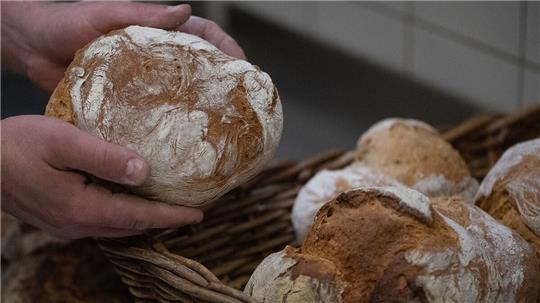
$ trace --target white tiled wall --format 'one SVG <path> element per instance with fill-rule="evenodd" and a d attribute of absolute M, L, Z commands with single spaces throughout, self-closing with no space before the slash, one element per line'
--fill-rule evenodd
<path fill-rule="evenodd" d="M 517 56 L 519 55 L 519 25 L 520 3 L 516 1 L 512 2 L 494 2 L 490 3 L 482 2 L 444 2 L 419 2 L 415 3 L 416 16 L 433 24 L 484 43 Z"/>
<path fill-rule="evenodd" d="M 540 105 L 540 72 L 534 71 L 528 68 L 526 68 L 524 72 L 524 79 L 523 102 L 523 107 L 535 105 Z"/>
<path fill-rule="evenodd" d="M 527 2 L 527 14 L 526 19 L 527 23 L 526 30 L 526 59 L 530 60 L 539 65 L 540 65 L 540 2 Z"/>
<path fill-rule="evenodd" d="M 310 31 L 309 27 L 313 26 L 314 11 L 313 4 L 308 2 L 294 2 L 274 1 L 270 2 L 264 1 L 248 1 L 244 2 L 236 2 L 232 4 L 239 7 L 257 16 L 277 23 L 278 25 L 285 26 L 291 30 L 297 32 L 301 32 L 305 33 Z"/>
<path fill-rule="evenodd" d="M 401 69 L 403 62 L 403 43 L 402 39 L 403 31 L 403 24 L 397 20 L 391 19 L 366 9 L 354 3 L 340 3 L 340 6 L 330 2 L 322 2 L 315 4 L 316 12 L 314 20 L 317 20 L 317 29 L 320 40 L 328 42 L 349 52 L 369 59 L 380 64 L 386 65 L 391 68 Z"/>
<path fill-rule="evenodd" d="M 413 72 L 416 77 L 424 81 L 452 92 L 466 99 L 474 100 L 483 107 L 504 111 L 512 111 L 517 109 L 516 98 L 518 89 L 517 82 L 518 66 L 487 56 L 481 52 L 444 38 L 425 30 L 417 29 L 415 37 L 415 49 L 413 62 Z"/>
<path fill-rule="evenodd" d="M 334 46 L 354 55 L 380 64 L 392 70 L 414 76 L 418 80 L 448 91 L 486 109 L 513 111 L 523 106 L 540 103 L 539 89 L 540 83 L 540 2 L 234 2 L 232 5 L 294 31 Z"/>

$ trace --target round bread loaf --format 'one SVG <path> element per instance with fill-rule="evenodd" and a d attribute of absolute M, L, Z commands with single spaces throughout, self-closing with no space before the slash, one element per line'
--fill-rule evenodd
<path fill-rule="evenodd" d="M 303 244 L 299 249 L 287 248 L 266 258 L 256 269 L 245 288 L 245 292 L 261 302 L 296 302 L 479 302 L 537 302 L 540 290 L 540 274 L 537 269 L 538 261 L 530 245 L 510 229 L 500 224 L 479 208 L 456 197 L 446 197 L 433 200 L 412 189 L 389 187 L 353 189 L 341 194 L 323 206 L 317 214 L 314 223 Z"/>
<path fill-rule="evenodd" d="M 389 118 L 377 123 L 361 136 L 358 142 L 356 152 L 356 160 L 378 172 L 398 180 L 406 185 L 419 191 L 431 197 L 458 195 L 468 202 L 473 202 L 474 196 L 478 188 L 478 182 L 472 177 L 466 164 L 457 151 L 453 149 L 451 145 L 442 138 L 435 129 L 423 122 L 409 119 Z"/>
<path fill-rule="evenodd" d="M 50 99 L 45 113 L 72 123 L 81 129 L 107 141 L 128 147 L 136 151 L 148 161 L 151 167 L 151 178 L 143 186 L 132 188 L 134 192 L 151 199 L 189 206 L 200 206 L 215 199 L 252 176 L 271 158 L 278 144 L 282 128 L 282 111 L 278 93 L 269 76 L 250 63 L 226 55 L 209 43 L 195 36 L 178 32 L 135 26 L 131 26 L 121 30 L 114 31 L 93 41 L 78 52 Z"/>
<path fill-rule="evenodd" d="M 361 164 L 354 163 L 344 169 L 336 170 L 321 170 L 306 183 L 300 190 L 293 205 L 291 217 L 296 236 L 296 242 L 302 243 L 313 222 L 313 220 L 317 212 L 324 204 L 343 192 L 350 189 L 361 187 L 389 186 L 406 187 L 400 182 L 384 175 L 376 172 Z"/>
<path fill-rule="evenodd" d="M 465 162 L 455 150 L 438 135 L 437 131 L 425 123 L 418 120 L 390 118 L 375 124 L 359 139 L 355 163 L 343 169 L 330 171 L 326 170 L 317 173 L 300 191 L 295 201 L 292 212 L 292 220 L 298 244 L 302 242 L 313 221 L 314 216 L 324 203 L 346 190 L 359 187 L 384 186 L 404 186 L 411 187 L 430 197 L 448 196 L 457 195 L 472 203 L 474 195 L 478 187 L 477 181 L 471 177 Z"/>
<path fill-rule="evenodd" d="M 535 248 L 540 259 L 540 138 L 515 145 L 506 151 L 487 175 L 481 184 L 476 199 L 476 204 L 503 224 L 513 229 L 517 232 Z"/>

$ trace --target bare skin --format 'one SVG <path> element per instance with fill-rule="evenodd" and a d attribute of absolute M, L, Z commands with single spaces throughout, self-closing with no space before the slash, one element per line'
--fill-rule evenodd
<path fill-rule="evenodd" d="M 139 234 L 151 228 L 165 228 L 176 227 L 201 221 L 203 217 L 202 211 L 193 208 L 169 205 L 126 194 L 118 194 L 95 184 L 89 183 L 82 172 L 120 184 L 133 185 L 143 184 L 149 176 L 151 168 L 143 158 L 132 150 L 100 140 L 63 121 L 43 116 L 19 116 L 1 120 L 1 161 L 2 209 L 24 221 L 63 238 L 102 237 L 118 237 Z M 2 2 L 2 63 L 17 72 L 26 75 L 38 86 L 49 92 L 54 89 L 77 50 L 104 33 L 134 24 L 183 31 L 197 35 L 211 42 L 227 54 L 240 58 L 246 57 L 237 43 L 213 22 L 192 15 L 189 4 L 172 7 L 156 4 L 116 2 L 53 3 L 31 2 Z"/>

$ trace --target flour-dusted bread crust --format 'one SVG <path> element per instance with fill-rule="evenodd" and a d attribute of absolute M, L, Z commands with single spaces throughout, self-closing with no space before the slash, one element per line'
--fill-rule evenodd
<path fill-rule="evenodd" d="M 287 248 L 282 252 L 268 257 L 275 260 L 261 263 L 252 276 L 245 291 L 263 302 L 455 302 L 536 302 L 540 289 L 540 274 L 537 270 L 538 262 L 530 245 L 510 229 L 500 224 L 479 208 L 456 197 L 432 199 L 412 189 L 389 187 L 374 187 L 346 191 L 323 206 L 318 212 L 313 225 L 302 246 L 297 250 Z M 332 297 L 328 300 L 289 300 L 290 293 L 312 293 L 311 286 L 324 283 L 332 286 Z M 300 288 L 299 278 L 310 283 Z M 328 295 L 328 287 L 315 290 Z M 298 266 L 299 260 L 303 260 L 301 270 L 295 270 Z M 286 293 L 276 298 L 273 293 Z M 314 295 L 310 298 L 323 298 Z"/>
<path fill-rule="evenodd" d="M 477 204 L 500 222 L 516 231 L 536 249 L 539 259 L 540 257 L 540 138 L 515 145 L 506 151 L 487 175 L 481 184 L 476 198 Z"/>
<path fill-rule="evenodd" d="M 405 187 L 400 182 L 375 171 L 359 163 L 355 163 L 345 168 L 337 170 L 323 170 L 319 172 L 308 181 L 300 190 L 293 205 L 291 217 L 296 236 L 296 242 L 302 243 L 307 233 L 311 227 L 313 220 L 318 210 L 327 202 L 333 199 L 341 193 L 347 190 L 360 187 L 388 186 Z"/>
<path fill-rule="evenodd" d="M 133 188 L 133 191 L 149 198 L 171 203 L 192 206 L 200 206 L 218 197 L 252 176 L 271 158 L 278 144 L 282 128 L 282 109 L 277 91 L 268 75 L 249 63 L 226 55 L 209 43 L 195 36 L 183 33 L 136 26 L 131 26 L 122 30 L 114 31 L 97 39 L 79 51 L 50 99 L 46 113 L 72 123 L 83 130 L 107 141 L 132 148 L 149 161 L 152 170 L 150 180 L 142 186 Z"/>
<path fill-rule="evenodd" d="M 457 195 L 472 203 L 479 183 L 472 177 L 466 164 L 457 151 L 439 135 L 435 129 L 423 122 L 410 119 L 390 118 L 378 122 L 362 135 L 358 141 L 356 153 L 356 160 L 375 170 L 400 181 L 406 185 L 419 191 L 431 197 Z"/>
<path fill-rule="evenodd" d="M 314 257 L 307 255 L 299 254 L 297 249 L 287 246 L 284 250 L 270 255 L 260 264 L 252 275 L 245 288 L 245 292 L 259 302 L 323 302 L 342 303 L 343 285 L 338 275 L 334 264 L 327 260 Z"/>
<path fill-rule="evenodd" d="M 355 162 L 351 165 L 343 169 L 330 171 L 324 170 L 316 174 L 300 191 L 293 206 L 292 219 L 297 241 L 301 243 L 310 227 L 316 212 L 327 202 L 345 190 L 361 187 L 384 186 L 411 187 L 430 197 L 450 196 L 457 195 L 472 203 L 474 195 L 478 187 L 477 181 L 471 177 L 465 162 L 460 156 L 447 142 L 442 139 L 434 128 L 421 121 L 409 119 L 390 118 L 378 122 L 362 135 L 358 143 Z"/>

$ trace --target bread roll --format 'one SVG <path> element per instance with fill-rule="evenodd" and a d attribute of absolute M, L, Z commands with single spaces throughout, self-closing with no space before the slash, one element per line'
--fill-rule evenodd
<path fill-rule="evenodd" d="M 375 170 L 398 180 L 406 185 L 432 197 L 457 195 L 472 203 L 479 183 L 472 177 L 466 164 L 457 151 L 453 149 L 451 145 L 442 138 L 435 129 L 421 121 L 406 119 L 389 118 L 375 124 L 365 133 L 359 139 L 356 152 L 356 160 Z"/>
<path fill-rule="evenodd" d="M 360 187 L 389 186 L 406 187 L 398 181 L 384 175 L 376 172 L 361 164 L 355 163 L 343 169 L 337 170 L 324 170 L 320 171 L 307 182 L 300 190 L 293 205 L 291 217 L 296 236 L 296 241 L 301 244 L 310 228 L 317 211 L 327 202 L 334 198 L 342 192 L 351 189 Z"/>
<path fill-rule="evenodd" d="M 540 138 L 515 145 L 506 151 L 487 175 L 481 184 L 476 199 L 478 207 L 479 206 L 503 224 L 513 229 L 517 232 L 535 248 L 540 259 Z"/>
<path fill-rule="evenodd" d="M 244 290 L 260 302 L 272 303 L 277 302 L 355 302 L 535 302 L 539 296 L 540 274 L 537 270 L 538 262 L 530 245 L 510 229 L 498 223 L 479 208 L 456 197 L 446 197 L 433 200 L 412 189 L 381 187 L 351 190 L 341 194 L 320 209 L 303 245 L 299 249 L 287 248 L 283 251 L 269 256 L 256 269 Z"/>
<path fill-rule="evenodd" d="M 215 199 L 252 176 L 271 158 L 278 144 L 282 128 L 282 111 L 278 93 L 269 76 L 250 63 L 227 56 L 211 44 L 193 35 L 177 32 L 137 26 L 131 26 L 121 30 L 114 31 L 93 41 L 78 52 L 50 99 L 45 113 L 72 123 L 81 129 L 104 140 L 131 148 L 149 161 L 151 168 L 151 179 L 142 186 L 132 188 L 133 192 L 155 200 L 190 206 L 200 206 Z"/>

